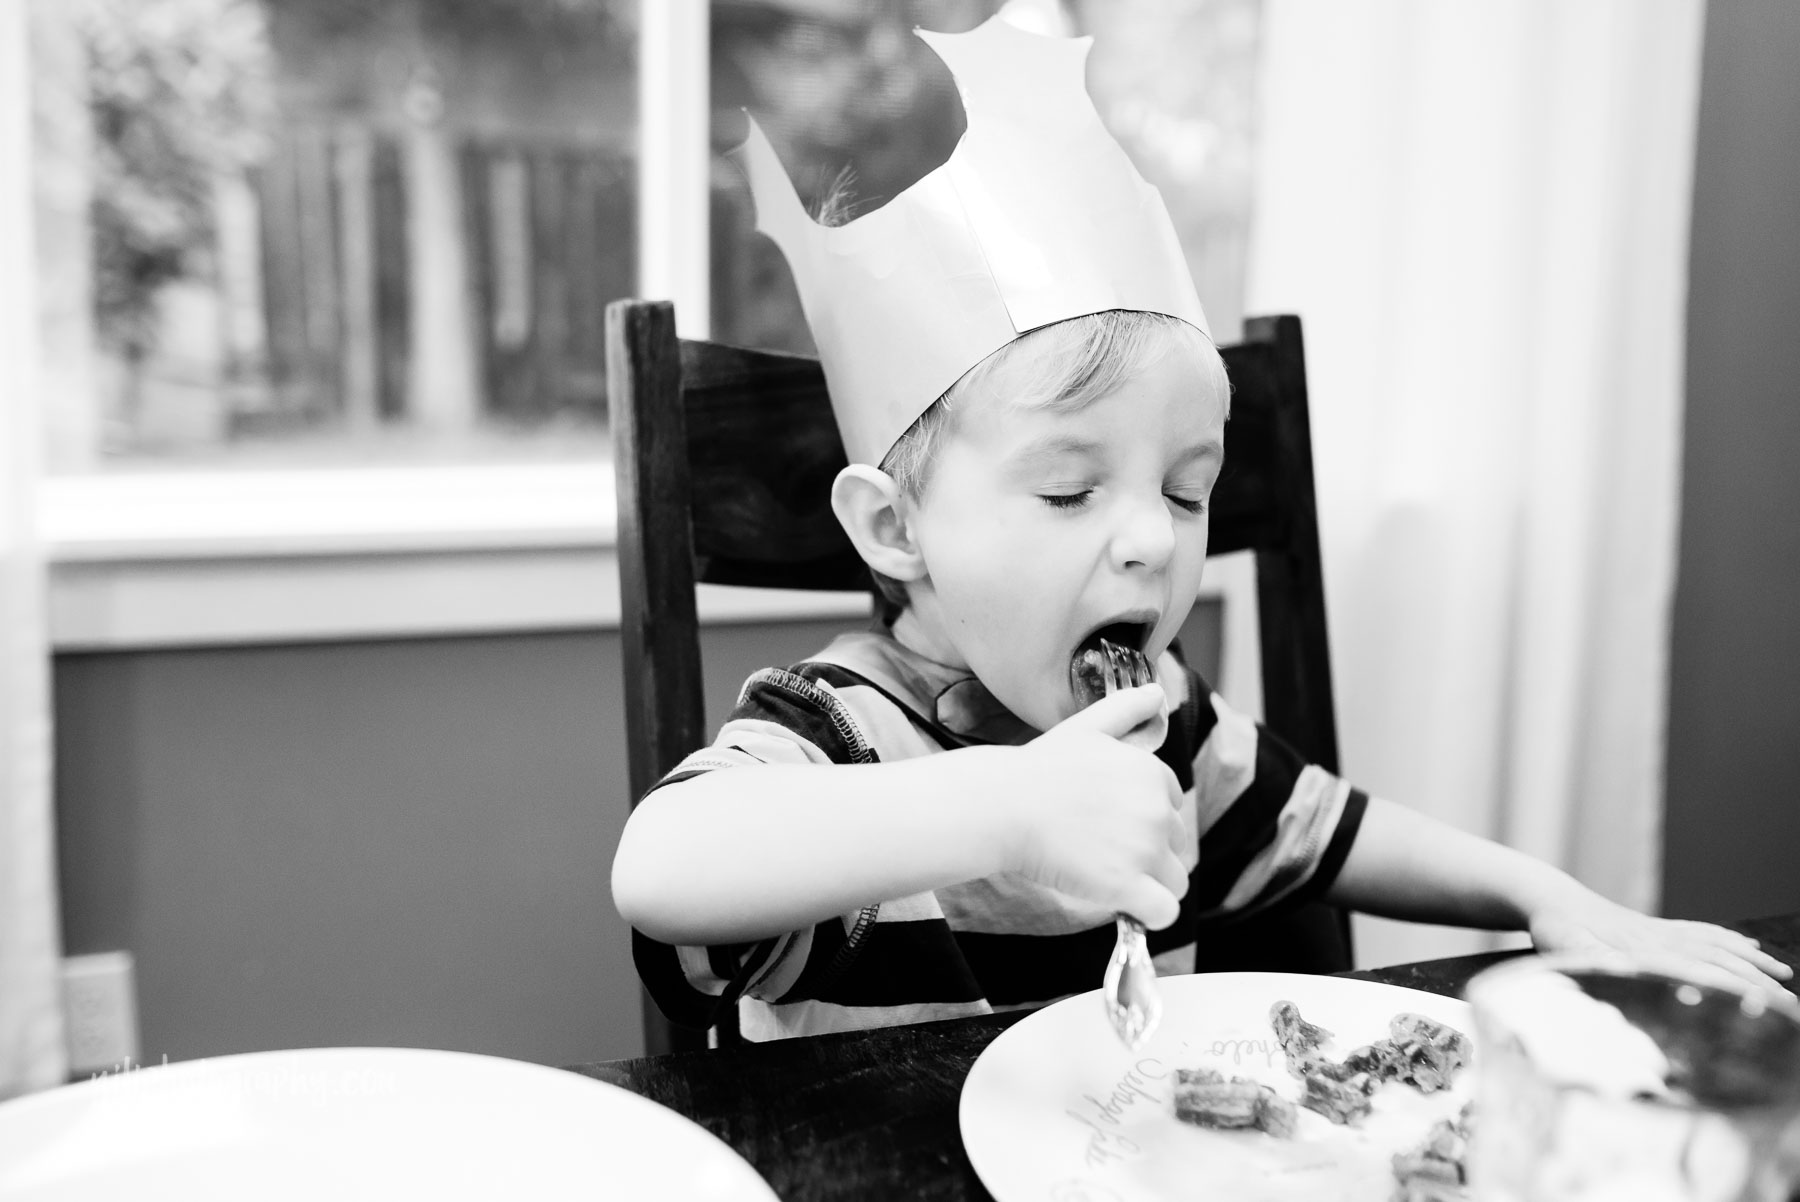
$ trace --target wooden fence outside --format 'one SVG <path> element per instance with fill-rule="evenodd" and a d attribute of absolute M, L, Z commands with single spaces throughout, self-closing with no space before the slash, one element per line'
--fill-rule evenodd
<path fill-rule="evenodd" d="M 397 135 L 365 127 L 294 127 L 281 134 L 254 181 L 259 208 L 267 390 L 262 412 L 239 415 L 245 425 L 373 424 L 406 418 L 413 278 L 404 147 Z M 462 235 L 469 313 L 486 417 L 525 421 L 568 412 L 603 421 L 605 410 L 602 316 L 605 303 L 633 292 L 636 244 L 633 162 L 617 150 L 470 139 L 458 150 Z"/>
<path fill-rule="evenodd" d="M 636 270 L 636 200 L 632 163 L 621 155 L 590 149 L 470 142 L 461 155 L 465 239 L 487 412 L 505 418 L 534 418 L 558 412 L 580 413 L 603 421 L 605 410 L 603 315 L 607 302 L 633 294 Z"/>

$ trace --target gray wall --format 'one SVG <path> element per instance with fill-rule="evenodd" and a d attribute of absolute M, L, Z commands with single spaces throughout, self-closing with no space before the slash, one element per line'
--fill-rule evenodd
<path fill-rule="evenodd" d="M 607 632 L 306 646 L 59 656 L 55 666 L 58 790 L 65 942 L 70 954 L 122 948 L 136 955 L 143 1059 L 151 1062 L 281 1047 L 347 1045 L 439 1046 L 557 1064 L 641 1054 L 642 1033 L 625 929 L 611 906 L 607 875 L 627 807 L 619 637 Z M 711 699 L 727 708 L 742 677 L 763 664 L 800 659 L 824 643 L 833 626 L 799 623 L 712 628 L 704 640 Z"/>
<path fill-rule="evenodd" d="M 625 929 L 610 903 L 609 866 L 628 807 L 619 637 L 613 632 L 62 656 L 55 663 L 58 821 L 65 943 L 69 954 L 124 948 L 136 956 L 143 1061 L 153 1062 L 284 1047 L 366 1045 L 443 1047 L 561 1065 L 642 1054 L 639 996 Z M 841 627 L 838 622 L 709 627 L 702 637 L 711 725 L 717 725 L 751 670 L 805 658 Z M 1217 605 L 1197 610 L 1183 637 L 1197 666 L 1209 671 L 1218 661 Z"/>
<path fill-rule="evenodd" d="M 1693 217 L 1680 575 L 1674 619 L 1669 736 L 1664 910 L 1671 915 L 1719 918 L 1800 909 L 1800 469 L 1800 103 L 1800 5 L 1790 0 L 1716 0 L 1708 6 Z"/>

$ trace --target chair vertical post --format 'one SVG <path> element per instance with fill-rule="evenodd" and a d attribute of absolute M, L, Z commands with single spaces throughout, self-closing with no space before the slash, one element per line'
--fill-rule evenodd
<path fill-rule="evenodd" d="M 1246 326 L 1247 340 L 1271 342 L 1277 382 L 1275 412 L 1276 455 L 1282 460 L 1278 476 L 1292 492 L 1282 500 L 1287 519 L 1281 549 L 1256 551 L 1265 720 L 1312 761 L 1331 772 L 1339 771 L 1339 748 L 1336 730 L 1301 325 L 1297 316 L 1253 319 Z"/>
<path fill-rule="evenodd" d="M 1277 475 L 1291 492 L 1283 501 L 1287 518 L 1280 549 L 1256 551 L 1265 720 L 1313 762 L 1333 773 L 1340 771 L 1340 754 L 1336 727 L 1302 329 L 1299 317 L 1287 315 L 1246 321 L 1246 339 L 1271 345 L 1275 374 L 1275 452 L 1278 459 Z M 1289 939 L 1305 941 L 1317 955 L 1340 959 L 1346 968 L 1354 966 L 1354 947 L 1349 912 L 1315 902 L 1287 917 L 1284 932 Z"/>
<path fill-rule="evenodd" d="M 624 301 L 608 304 L 605 330 L 608 407 L 615 453 L 622 645 L 631 804 L 705 739 L 690 513 L 691 494 L 679 350 L 672 303 Z M 644 1000 L 647 1049 L 651 1054 L 705 1046 L 703 1035 L 669 1025 L 646 995 Z"/>

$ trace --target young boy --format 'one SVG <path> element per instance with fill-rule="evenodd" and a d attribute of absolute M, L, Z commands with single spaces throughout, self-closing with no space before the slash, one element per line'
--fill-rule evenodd
<path fill-rule="evenodd" d="M 993 21 L 968 35 L 923 35 L 956 73 L 971 125 L 950 162 L 878 211 L 830 231 L 805 216 L 755 125 L 745 152 L 760 221 L 794 266 L 851 463 L 834 482 L 832 508 L 889 599 L 890 620 L 839 639 L 805 663 L 752 676 L 716 742 L 685 760 L 633 812 L 614 861 L 613 888 L 647 986 L 671 1020 L 706 1027 L 735 1004 L 747 1039 L 766 1039 L 1031 1006 L 1099 986 L 1120 912 L 1145 922 L 1160 972 L 1192 971 L 1204 959 L 1207 925 L 1322 897 L 1337 905 L 1392 917 L 1529 932 L 1540 949 L 1611 948 L 1664 961 L 1696 978 L 1778 993 L 1788 970 L 1745 937 L 1707 924 L 1651 919 L 1605 900 L 1554 868 L 1350 787 L 1232 710 L 1169 650 L 1196 596 L 1207 546 L 1207 503 L 1224 458 L 1229 386 L 1160 202 L 1102 130 L 1080 85 L 1086 43 L 1037 38 Z M 1158 681 L 1086 704 L 1070 664 L 1102 636 L 1143 650 Z"/>

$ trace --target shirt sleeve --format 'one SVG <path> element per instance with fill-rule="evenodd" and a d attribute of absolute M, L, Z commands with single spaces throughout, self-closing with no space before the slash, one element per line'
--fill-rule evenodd
<path fill-rule="evenodd" d="M 744 995 L 776 1003 L 813 994 L 843 962 L 852 933 L 873 919 L 860 911 L 823 921 L 813 927 L 754 942 L 695 947 L 669 945 L 632 930 L 633 959 L 647 991 L 668 1020 L 688 1027 L 710 1028 Z M 834 706 L 826 687 L 790 671 L 770 670 L 752 676 L 714 742 L 688 756 L 650 790 L 673 788 L 702 773 L 776 763 L 868 763 L 875 755 L 859 738 L 842 705 Z"/>
<path fill-rule="evenodd" d="M 1196 674 L 1188 672 L 1190 740 L 1198 860 L 1188 895 L 1200 918 L 1237 917 L 1273 909 L 1287 909 L 1318 897 L 1334 880 L 1352 845 L 1367 805 L 1366 793 L 1317 765 L 1259 723 L 1233 709 Z"/>

